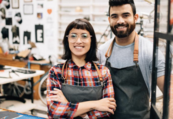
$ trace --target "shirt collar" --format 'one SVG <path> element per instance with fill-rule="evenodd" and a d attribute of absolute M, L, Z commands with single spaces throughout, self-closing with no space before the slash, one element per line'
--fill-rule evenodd
<path fill-rule="evenodd" d="M 73 68 L 76 67 L 80 68 L 81 67 L 79 67 L 70 59 L 68 62 L 68 64 L 69 68 Z M 92 63 L 90 62 L 88 62 L 83 66 L 81 68 L 86 68 L 84 69 L 90 70 L 91 68 Z"/>

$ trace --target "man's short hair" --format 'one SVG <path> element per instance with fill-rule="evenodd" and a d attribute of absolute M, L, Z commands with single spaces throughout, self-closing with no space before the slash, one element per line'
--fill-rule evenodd
<path fill-rule="evenodd" d="M 109 8 L 108 13 L 110 17 L 110 8 L 114 6 L 119 6 L 127 4 L 130 4 L 132 8 L 133 13 L 135 16 L 136 12 L 136 9 L 135 4 L 133 0 L 109 0 Z"/>

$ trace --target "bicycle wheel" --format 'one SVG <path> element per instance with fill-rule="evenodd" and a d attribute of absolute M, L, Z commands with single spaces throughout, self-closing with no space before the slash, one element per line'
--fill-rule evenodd
<path fill-rule="evenodd" d="M 41 78 L 40 80 L 42 81 L 40 83 L 38 89 L 39 96 L 42 102 L 46 105 L 46 96 L 47 92 L 46 87 L 46 81 L 48 77 L 48 73 L 50 72 L 46 72 Z"/>

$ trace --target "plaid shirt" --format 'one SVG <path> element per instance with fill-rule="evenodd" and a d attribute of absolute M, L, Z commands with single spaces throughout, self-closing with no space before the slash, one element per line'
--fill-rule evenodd
<path fill-rule="evenodd" d="M 66 118 L 73 119 L 74 117 L 74 115 L 77 110 L 79 103 L 73 103 L 69 102 L 65 104 L 60 102 L 50 100 L 49 96 L 54 95 L 49 93 L 49 91 L 51 91 L 55 88 L 57 88 L 61 90 L 61 85 L 63 81 L 62 81 L 61 77 L 61 73 L 63 64 L 58 64 L 58 65 L 51 68 L 49 72 L 49 76 L 47 80 L 47 91 L 48 91 L 47 95 L 47 99 L 48 113 L 49 119 L 51 119 L 54 117 L 58 118 L 59 119 L 68 119 Z M 87 62 L 84 66 L 80 67 L 79 67 L 71 60 L 69 60 L 68 63 L 68 78 L 65 82 L 66 84 L 73 85 L 77 85 L 84 86 L 88 87 L 99 86 L 101 85 L 97 71 L 95 68 L 95 67 L 91 62 Z M 104 66 L 99 64 L 95 64 L 98 66 L 98 70 L 99 69 L 103 79 L 103 93 L 102 98 L 110 97 L 114 98 L 114 93 L 112 81 L 111 76 L 109 70 Z M 111 113 L 98 111 L 96 110 L 94 110 L 87 113 L 90 119 L 94 119 L 100 117 L 109 117 Z M 64 77 L 66 73 L 66 70 L 64 70 Z"/>

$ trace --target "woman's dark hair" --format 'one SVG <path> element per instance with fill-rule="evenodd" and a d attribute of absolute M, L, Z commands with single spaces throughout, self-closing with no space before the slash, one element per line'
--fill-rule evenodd
<path fill-rule="evenodd" d="M 65 60 L 71 59 L 71 52 L 69 47 L 68 38 L 69 37 L 66 37 L 73 28 L 78 29 L 87 30 L 90 34 L 92 36 L 91 39 L 91 44 L 90 49 L 87 53 L 86 56 L 85 61 L 97 61 L 98 59 L 96 55 L 97 45 L 97 40 L 95 34 L 95 32 L 92 26 L 87 20 L 83 19 L 76 19 L 70 23 L 67 27 L 64 35 L 63 42 L 64 49 L 64 53 L 62 57 L 62 59 L 67 59 Z"/>
<path fill-rule="evenodd" d="M 136 8 L 133 0 L 109 0 L 109 9 L 108 12 L 110 17 L 110 8 L 114 6 L 120 6 L 126 4 L 130 4 L 132 8 L 133 14 L 134 16 L 136 13 Z"/>

